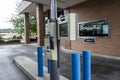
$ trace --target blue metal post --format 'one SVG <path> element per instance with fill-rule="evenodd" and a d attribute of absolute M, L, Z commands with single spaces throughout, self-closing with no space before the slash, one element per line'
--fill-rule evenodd
<path fill-rule="evenodd" d="M 71 54 L 72 64 L 72 80 L 80 80 L 80 53 L 73 53 Z"/>
<path fill-rule="evenodd" d="M 40 47 L 37 47 L 38 56 L 37 60 L 38 58 L 38 75 L 39 77 L 43 77 L 43 54 L 42 56 L 43 52 L 41 45 Z"/>
<path fill-rule="evenodd" d="M 47 59 L 47 61 L 48 65 L 47 63 L 48 69 L 48 73 L 50 73 L 50 59 Z M 49 49 L 49 46 L 46 46 L 47 49 Z"/>
<path fill-rule="evenodd" d="M 84 50 L 82 54 L 83 54 L 83 80 L 91 80 L 91 51 L 89 50 Z"/>
<path fill-rule="evenodd" d="M 48 73 L 50 73 L 50 59 L 47 60 L 48 64 Z"/>

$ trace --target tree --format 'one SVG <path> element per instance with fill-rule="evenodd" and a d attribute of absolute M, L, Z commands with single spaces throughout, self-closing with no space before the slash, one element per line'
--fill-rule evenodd
<path fill-rule="evenodd" d="M 13 15 L 9 21 L 10 22 L 13 24 L 14 32 L 19 34 L 22 35 L 24 31 L 24 19 L 22 15 Z"/>
<path fill-rule="evenodd" d="M 31 16 L 29 17 L 30 27 L 30 34 L 33 35 L 37 35 L 37 27 L 35 26 L 37 26 L 36 22 L 37 24 L 36 17 L 35 16 Z"/>
<path fill-rule="evenodd" d="M 23 15 L 13 15 L 9 21 L 10 22 L 13 24 L 14 28 L 14 32 L 15 32 L 21 35 L 24 33 L 24 19 Z M 35 34 L 37 34 L 36 30 L 37 32 L 36 23 L 36 17 L 34 16 L 30 16 L 29 19 L 30 23 L 29 21 L 30 25 L 30 30 L 29 28 L 30 32 L 30 35 Z"/>

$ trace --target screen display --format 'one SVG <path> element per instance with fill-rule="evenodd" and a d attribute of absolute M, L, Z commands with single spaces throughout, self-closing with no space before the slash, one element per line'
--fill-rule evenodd
<path fill-rule="evenodd" d="M 62 23 L 64 24 L 60 24 L 59 27 L 59 33 L 60 37 L 68 37 L 68 23 Z"/>
<path fill-rule="evenodd" d="M 89 22 L 81 23 L 79 25 L 79 37 L 90 37 L 88 36 L 93 37 L 91 36 L 96 37 L 98 37 L 96 36 L 101 37 L 108 36 L 109 34 L 109 27 L 108 20 L 100 20 L 98 21 Z"/>

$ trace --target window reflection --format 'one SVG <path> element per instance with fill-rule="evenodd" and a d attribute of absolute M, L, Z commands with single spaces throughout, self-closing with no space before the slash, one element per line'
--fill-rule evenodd
<path fill-rule="evenodd" d="M 80 23 L 79 26 L 79 34 L 80 38 L 82 36 L 108 36 L 109 32 L 108 26 L 109 28 L 108 21 L 109 20 L 99 20 L 101 21 L 88 22 L 84 23 Z"/>

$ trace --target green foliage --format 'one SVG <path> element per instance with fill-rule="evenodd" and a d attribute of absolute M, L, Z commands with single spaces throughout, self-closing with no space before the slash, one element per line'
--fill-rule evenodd
<path fill-rule="evenodd" d="M 15 32 L 21 35 L 24 33 L 24 19 L 23 15 L 13 15 L 13 17 L 10 17 L 12 18 L 8 21 L 11 22 L 13 24 L 14 28 L 14 32 Z M 36 17 L 34 16 L 30 16 L 29 19 L 30 28 L 29 31 L 30 29 L 30 34 L 37 33 L 36 29 L 37 31 L 36 24 Z"/>
<path fill-rule="evenodd" d="M 30 22 L 30 33 L 33 34 L 31 33 L 36 33 L 37 35 L 37 26 L 36 28 L 37 24 L 36 25 L 37 21 L 36 23 L 36 17 L 34 16 L 30 16 L 29 20 Z"/>
<path fill-rule="evenodd" d="M 4 43 L 8 44 L 19 43 L 20 43 L 20 40 L 10 40 Z"/>
<path fill-rule="evenodd" d="M 0 44 L 11 44 L 16 43 L 20 43 L 20 40 L 7 40 L 9 41 L 0 40 Z"/>
<path fill-rule="evenodd" d="M 4 43 L 5 41 L 0 39 L 0 44 Z"/>
<path fill-rule="evenodd" d="M 14 35 L 12 39 L 22 39 L 22 36 L 18 36 Z"/>
<path fill-rule="evenodd" d="M 23 16 L 19 15 L 13 15 L 9 21 L 13 24 L 14 28 L 14 32 L 20 34 L 21 36 L 24 31 L 24 20 Z"/>

